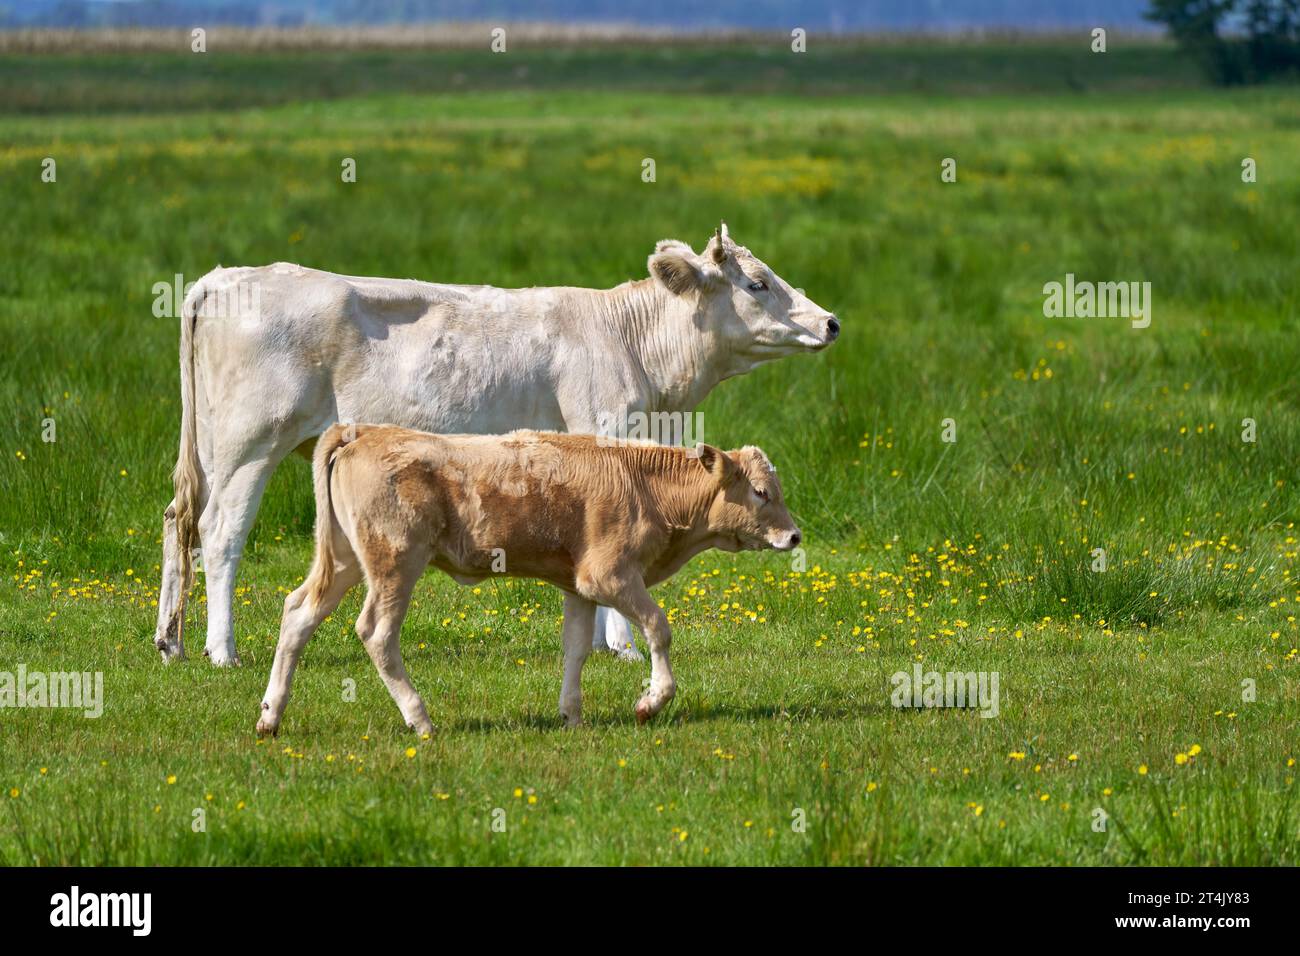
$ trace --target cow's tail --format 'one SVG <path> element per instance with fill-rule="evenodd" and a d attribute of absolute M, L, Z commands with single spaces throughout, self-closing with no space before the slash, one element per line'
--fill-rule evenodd
<path fill-rule="evenodd" d="M 329 427 L 318 440 L 313 456 L 313 481 L 316 512 L 314 561 L 307 580 L 308 594 L 313 603 L 319 605 L 333 584 L 336 564 L 333 543 L 334 515 L 330 492 L 331 472 L 336 451 L 357 438 L 358 426 L 338 423 Z"/>
<path fill-rule="evenodd" d="M 175 520 L 180 578 L 178 642 L 182 636 L 185 617 L 185 600 L 193 581 L 193 553 L 198 541 L 198 520 L 202 505 L 203 483 L 197 449 L 195 400 L 194 343 L 195 325 L 207 291 L 205 277 L 197 282 L 184 300 L 181 311 L 179 356 L 182 414 L 178 457 L 173 475 L 176 504 Z"/>

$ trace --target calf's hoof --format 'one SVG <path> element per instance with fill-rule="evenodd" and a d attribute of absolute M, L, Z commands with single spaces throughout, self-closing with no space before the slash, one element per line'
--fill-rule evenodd
<path fill-rule="evenodd" d="M 652 691 L 645 694 L 638 702 L 635 710 L 638 722 L 642 724 L 659 713 L 669 702 L 673 697 L 675 692 L 672 687 L 658 692 Z"/>

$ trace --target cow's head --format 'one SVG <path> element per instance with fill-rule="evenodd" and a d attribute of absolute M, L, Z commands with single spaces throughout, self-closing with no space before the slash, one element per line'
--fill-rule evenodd
<path fill-rule="evenodd" d="M 756 363 L 801 352 L 822 350 L 838 338 L 840 326 L 836 317 L 790 285 L 744 247 L 738 245 L 730 238 L 724 221 L 701 254 L 696 254 L 688 244 L 674 240 L 662 240 L 647 262 L 651 276 L 673 294 L 698 301 L 696 316 L 702 330 L 720 337 L 735 353 Z"/>
<path fill-rule="evenodd" d="M 800 544 L 801 534 L 786 506 L 776 472 L 764 452 L 753 446 L 726 452 L 700 442 L 693 453 L 700 464 L 708 473 L 717 487 L 708 512 L 709 531 L 721 539 L 720 547 L 727 551 L 774 549 L 788 552 Z"/>

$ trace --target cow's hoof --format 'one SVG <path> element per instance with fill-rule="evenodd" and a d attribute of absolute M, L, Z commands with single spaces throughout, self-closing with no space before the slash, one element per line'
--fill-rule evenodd
<path fill-rule="evenodd" d="M 169 664 L 176 661 L 182 661 L 186 660 L 183 648 L 171 649 L 164 647 L 158 647 L 163 664 Z"/>
<path fill-rule="evenodd" d="M 649 701 L 643 699 L 636 704 L 635 712 L 636 718 L 639 725 L 645 724 L 649 719 L 655 715 L 655 711 Z"/>
<path fill-rule="evenodd" d="M 204 650 L 204 656 L 208 658 L 210 663 L 216 667 L 236 667 L 240 666 L 240 659 L 237 653 L 231 653 L 224 650 L 214 650 L 209 648 Z"/>
<path fill-rule="evenodd" d="M 574 729 L 582 726 L 582 720 L 580 715 L 571 715 L 561 712 L 560 715 L 566 729 Z"/>
<path fill-rule="evenodd" d="M 267 736 L 278 737 L 278 724 L 274 724 L 264 719 L 257 721 L 256 729 L 257 737 L 262 738 Z"/>

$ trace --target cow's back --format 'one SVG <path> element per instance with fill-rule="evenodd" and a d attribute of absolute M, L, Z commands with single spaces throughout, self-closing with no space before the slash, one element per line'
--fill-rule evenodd
<path fill-rule="evenodd" d="M 553 350 L 563 344 L 548 324 L 543 301 L 530 308 L 519 290 L 501 290 L 485 286 L 453 286 L 410 280 L 344 276 L 280 262 L 271 266 L 216 270 L 202 281 L 215 288 L 239 285 L 257 304 L 242 308 L 237 322 L 212 324 L 206 330 L 211 378 L 282 383 L 289 394 L 307 404 L 304 416 L 322 421 L 387 421 L 426 431 L 449 433 L 498 433 L 521 427 L 564 429 L 565 425 L 555 390 Z"/>

